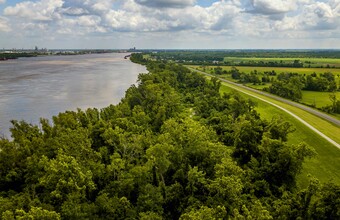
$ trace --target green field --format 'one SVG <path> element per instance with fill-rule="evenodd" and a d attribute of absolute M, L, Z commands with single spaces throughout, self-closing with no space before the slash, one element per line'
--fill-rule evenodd
<path fill-rule="evenodd" d="M 303 94 L 301 102 L 302 103 L 309 105 L 314 105 L 318 108 L 328 105 L 330 105 L 332 104 L 330 99 L 329 98 L 330 95 L 335 93 L 330 92 L 326 92 L 308 91 L 302 91 Z M 339 99 L 340 97 L 340 92 L 335 92 L 336 95 Z"/>
<path fill-rule="evenodd" d="M 308 75 L 314 73 L 314 72 L 318 74 L 321 73 L 330 72 L 334 74 L 338 83 L 339 83 L 340 77 L 340 69 L 326 68 L 299 68 L 279 67 L 262 67 L 242 66 L 238 66 L 235 68 L 239 69 L 242 72 L 249 73 L 255 70 L 262 73 L 266 71 L 269 72 L 274 70 L 276 73 L 287 72 L 292 72 L 300 74 L 304 74 Z M 232 66 L 221 66 L 222 69 L 227 71 L 231 70 Z M 209 70 L 213 70 L 216 66 L 206 66 L 205 69 L 209 71 Z M 202 70 L 204 68 L 197 66 L 192 66 L 190 67 Z"/>
<path fill-rule="evenodd" d="M 243 97 L 249 98 L 256 102 L 257 104 L 256 110 L 260 113 L 261 117 L 267 120 L 271 120 L 272 117 L 277 116 L 283 117 L 285 120 L 290 122 L 296 128 L 295 132 L 289 135 L 289 144 L 297 144 L 301 142 L 304 142 L 313 147 L 317 151 L 317 156 L 306 161 L 303 172 L 299 177 L 298 184 L 305 187 L 308 183 L 308 176 L 309 174 L 318 178 L 321 182 L 325 182 L 331 180 L 337 183 L 340 183 L 340 150 L 315 133 L 300 122 L 287 113 L 265 102 L 252 97 L 245 94 L 241 93 Z M 303 118 L 304 120 L 326 133 L 334 133 L 332 138 L 336 138 L 340 132 L 340 128 L 330 124 L 315 116 L 311 117 L 310 114 L 303 111 L 294 109 L 296 107 L 291 107 L 289 110 L 296 114 L 308 116 Z M 229 92 L 235 89 L 228 87 L 223 83 L 221 88 L 221 92 Z M 276 102 L 268 98 L 261 96 L 261 98 L 274 102 Z M 274 104 L 283 105 L 278 102 Z M 338 142 L 340 141 L 338 136 L 337 141 Z M 319 127 L 315 126 L 319 123 Z M 311 123 L 312 120 L 316 123 Z M 288 106 L 282 106 L 286 108 Z"/>
<path fill-rule="evenodd" d="M 224 60 L 226 62 L 232 62 L 236 63 L 245 62 L 261 62 L 259 61 L 268 62 L 272 62 L 283 63 L 283 64 L 287 63 L 292 63 L 295 61 L 293 60 L 298 60 L 304 64 L 304 67 L 309 67 L 307 66 L 314 67 L 321 67 L 319 66 L 327 67 L 327 65 L 331 67 L 336 67 L 336 68 L 340 67 L 340 59 L 330 58 L 272 58 L 252 57 L 225 57 Z"/>

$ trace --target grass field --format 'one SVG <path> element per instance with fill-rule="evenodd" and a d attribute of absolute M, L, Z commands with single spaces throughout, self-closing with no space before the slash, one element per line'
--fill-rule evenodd
<path fill-rule="evenodd" d="M 266 72 L 273 71 L 273 69 L 276 73 L 287 72 L 292 72 L 300 74 L 304 74 L 308 75 L 314 73 L 314 72 L 318 74 L 321 73 L 330 72 L 334 74 L 337 81 L 337 83 L 339 83 L 340 77 L 340 69 L 326 68 L 299 68 L 279 67 L 261 67 L 241 66 L 237 66 L 236 68 L 240 70 L 242 72 L 249 73 L 252 71 L 256 70 L 259 72 L 263 72 L 268 71 Z M 223 70 L 227 70 L 227 71 L 231 70 L 232 66 L 221 66 Z M 206 70 L 212 70 L 216 67 L 214 66 L 205 66 Z M 195 68 L 199 68 L 199 66 L 191 66 L 189 67 Z M 199 69 L 202 70 L 202 68 Z"/>
<path fill-rule="evenodd" d="M 262 61 L 265 62 L 292 63 L 295 61 L 293 60 L 298 60 L 303 63 L 305 67 L 311 66 L 309 67 L 317 67 L 322 66 L 326 67 L 328 65 L 331 67 L 340 67 L 340 59 L 324 58 L 271 58 L 251 57 L 225 57 L 224 60 L 226 62 L 233 62 L 237 63 L 244 62 L 249 62 L 253 61 L 258 62 Z"/>
<path fill-rule="evenodd" d="M 330 95 L 334 93 L 330 92 L 325 92 L 307 91 L 302 91 L 303 94 L 301 102 L 302 103 L 310 105 L 314 105 L 317 107 L 321 107 L 332 104 L 330 99 L 329 98 Z M 336 95 L 339 99 L 340 97 L 340 92 L 335 92 Z"/>
<path fill-rule="evenodd" d="M 303 187 L 307 185 L 309 180 L 308 176 L 309 174 L 316 177 L 322 182 L 326 182 L 331 180 L 339 184 L 340 184 L 340 150 L 315 133 L 300 122 L 287 113 L 267 103 L 242 93 L 241 93 L 245 98 L 249 98 L 256 102 L 257 104 L 256 110 L 260 113 L 261 117 L 267 120 L 271 120 L 275 116 L 279 116 L 290 122 L 296 129 L 296 131 L 289 135 L 289 144 L 296 144 L 304 142 L 315 149 L 317 153 L 316 157 L 309 159 L 305 162 L 303 171 L 298 179 L 298 184 Z M 339 136 L 340 128 L 334 126 L 326 122 L 327 123 L 322 123 L 322 128 L 315 126 L 318 129 L 323 131 L 328 130 L 327 134 L 332 133 L 334 134 L 332 138 L 335 136 Z M 318 124 L 324 121 L 316 116 L 312 117 L 309 116 L 302 118 L 312 125 L 311 120 Z M 296 107 L 292 107 L 290 110 L 301 117 L 301 115 L 309 115 L 301 110 L 292 110 Z M 228 87 L 223 83 L 221 88 L 221 92 L 229 92 L 233 90 L 232 88 Z M 276 101 L 265 97 L 260 97 L 273 102 Z M 278 102 L 274 104 L 283 105 Z M 340 137 L 336 139 L 339 144 L 339 140 Z M 282 106 L 286 108 L 288 106 Z M 250 93 L 252 92 L 246 91 Z"/>

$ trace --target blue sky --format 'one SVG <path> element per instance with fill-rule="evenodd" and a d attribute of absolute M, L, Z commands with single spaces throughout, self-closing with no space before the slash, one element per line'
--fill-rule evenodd
<path fill-rule="evenodd" d="M 0 0 L 0 48 L 33 48 L 37 46 L 41 48 L 128 48 L 132 47 L 143 48 L 217 49 L 246 49 L 311 48 L 340 49 L 340 0 L 178 0 L 25 0 Z"/>

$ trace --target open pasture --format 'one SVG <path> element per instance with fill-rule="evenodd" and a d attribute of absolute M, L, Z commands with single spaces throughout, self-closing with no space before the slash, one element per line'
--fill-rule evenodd
<path fill-rule="evenodd" d="M 257 72 L 269 72 L 274 70 L 276 73 L 287 72 L 292 72 L 300 74 L 304 74 L 308 75 L 314 73 L 314 72 L 318 74 L 321 73 L 329 72 L 333 73 L 338 79 L 340 76 L 340 69 L 328 68 L 299 68 L 279 67 L 263 67 L 243 66 L 236 66 L 236 68 L 242 72 L 249 73 L 255 70 L 257 70 Z M 220 66 L 223 70 L 227 70 L 227 71 L 231 70 L 232 66 Z M 215 66 L 206 66 L 205 69 L 208 70 L 212 70 L 217 67 Z M 193 68 L 199 68 L 199 70 L 202 70 L 202 68 L 198 66 L 190 66 Z"/>
<path fill-rule="evenodd" d="M 312 105 L 314 105 L 319 108 L 323 106 L 329 105 L 333 104 L 332 103 L 329 97 L 330 97 L 331 94 L 334 94 L 333 92 L 326 92 L 308 91 L 302 91 L 303 95 L 301 102 L 305 104 Z M 335 94 L 338 98 L 340 98 L 340 92 L 335 92 Z"/>
<path fill-rule="evenodd" d="M 285 64 L 293 63 L 296 60 L 300 60 L 298 61 L 302 62 L 304 67 L 326 67 L 328 66 L 338 68 L 340 67 L 340 59 L 332 58 L 272 58 L 252 57 L 225 57 L 223 62 L 232 62 L 236 64 L 238 64 L 242 62 L 244 63 L 253 62 L 265 62 L 263 63 L 273 62 Z"/>

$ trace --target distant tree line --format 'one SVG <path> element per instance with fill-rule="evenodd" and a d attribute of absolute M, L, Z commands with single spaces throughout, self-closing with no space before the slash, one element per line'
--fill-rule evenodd
<path fill-rule="evenodd" d="M 38 55 L 35 53 L 0 53 L 0 60 L 15 59 L 22 57 L 34 57 Z"/>
<path fill-rule="evenodd" d="M 304 67 L 304 64 L 299 60 L 295 60 L 291 62 L 285 61 L 286 62 L 278 61 L 260 61 L 250 60 L 248 61 L 243 61 L 239 62 L 231 61 L 224 61 L 224 64 L 230 66 L 244 66 L 263 67 L 283 67 L 296 68 L 300 68 Z"/>
<path fill-rule="evenodd" d="M 171 60 L 181 64 L 194 65 L 221 65 L 221 64 L 233 66 L 250 66 L 273 67 L 293 67 L 297 68 L 307 66 L 305 67 L 310 67 L 311 63 L 306 60 L 305 64 L 298 59 L 301 58 L 340 58 L 340 50 L 308 50 L 304 51 L 290 50 L 171 50 L 167 51 L 161 50 L 160 51 L 150 52 L 148 53 L 153 59 L 161 61 L 162 60 Z M 290 61 L 269 61 L 265 60 L 259 61 L 252 60 L 246 61 L 232 61 L 224 60 L 225 57 L 248 58 L 297 58 L 296 60 Z M 331 65 L 319 65 L 318 68 L 331 68 Z"/>
<path fill-rule="evenodd" d="M 94 109 L 67 111 L 53 117 L 53 123 L 42 118 L 39 126 L 22 121 L 12 121 L 13 125 L 11 132 L 13 140 L 0 139 L 0 219 L 195 219 L 340 219 L 340 186 L 333 183 L 322 183 L 311 177 L 307 188 L 303 189 L 298 188 L 296 183 L 297 175 L 301 173 L 305 159 L 315 155 L 315 151 L 304 143 L 292 145 L 287 142 L 288 134 L 294 131 L 293 126 L 278 117 L 274 117 L 271 121 L 262 120 L 254 108 L 255 104 L 236 93 L 220 94 L 221 83 L 215 78 L 208 80 L 184 67 L 170 62 L 146 61 L 142 55 L 132 54 L 131 61 L 146 64 L 149 73 L 139 75 L 137 84 L 130 87 L 119 104 L 106 107 L 100 110 Z"/>

